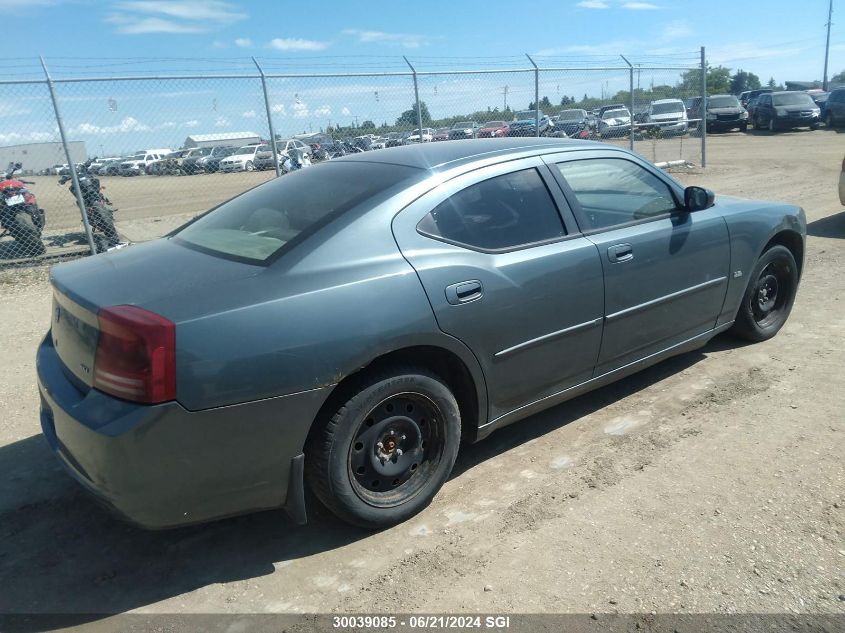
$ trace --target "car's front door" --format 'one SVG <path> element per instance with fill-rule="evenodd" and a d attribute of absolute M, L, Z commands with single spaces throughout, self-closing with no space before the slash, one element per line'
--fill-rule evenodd
<path fill-rule="evenodd" d="M 441 330 L 463 341 L 479 360 L 487 381 L 490 420 L 588 379 L 592 374 L 601 341 L 603 306 L 602 266 L 595 245 L 580 234 L 563 197 L 542 161 L 536 157 L 490 166 L 454 178 L 418 199 L 395 217 L 393 227 L 399 248 L 418 274 Z"/>
<path fill-rule="evenodd" d="M 727 287 L 730 263 L 729 235 L 725 221 L 716 208 L 692 212 L 682 211 L 679 188 L 653 168 L 631 156 L 608 157 L 606 152 L 580 152 L 559 155 L 552 163 L 581 228 L 598 248 L 604 270 L 605 288 L 604 333 L 595 375 L 603 374 L 674 346 L 712 329 L 722 308 Z"/>

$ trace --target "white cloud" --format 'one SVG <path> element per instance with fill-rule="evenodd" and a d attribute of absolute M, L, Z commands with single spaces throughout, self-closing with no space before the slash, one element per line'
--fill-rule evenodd
<path fill-rule="evenodd" d="M 163 123 L 158 126 L 159 129 L 169 129 L 177 127 L 177 123 L 170 121 L 168 121 Z"/>
<path fill-rule="evenodd" d="M 328 43 L 314 40 L 310 40 L 299 38 L 275 38 L 269 42 L 268 46 L 274 49 L 284 51 L 320 51 L 326 49 L 329 45 Z"/>
<path fill-rule="evenodd" d="M 690 36 L 693 34 L 693 30 L 686 21 L 676 20 L 665 25 L 662 30 L 661 37 L 662 41 L 670 41 L 685 38 Z"/>
<path fill-rule="evenodd" d="M 234 40 L 235 45 L 242 48 L 250 48 L 254 45 L 250 38 L 238 38 Z"/>
<path fill-rule="evenodd" d="M 407 48 L 419 48 L 429 42 L 432 38 L 426 35 L 403 33 L 393 33 L 378 31 L 374 31 L 355 29 L 346 29 L 342 32 L 347 35 L 355 36 L 360 43 L 386 43 L 397 44 Z"/>
<path fill-rule="evenodd" d="M 284 104 L 276 104 L 271 107 L 271 112 L 274 113 L 284 116 L 286 115 L 286 109 Z"/>
<path fill-rule="evenodd" d="M 225 117 L 221 116 L 216 119 L 215 123 L 215 127 L 229 127 L 231 124 L 229 120 Z"/>
<path fill-rule="evenodd" d="M 313 116 L 318 117 L 326 117 L 331 115 L 332 111 L 330 105 L 324 105 L 314 110 Z"/>
<path fill-rule="evenodd" d="M 86 134 L 90 135 L 113 134 L 120 133 L 149 131 L 150 127 L 140 122 L 133 117 L 125 117 L 118 125 L 108 126 L 99 126 L 88 122 L 82 123 L 74 127 L 69 130 L 71 134 L 80 135 Z"/>
<path fill-rule="evenodd" d="M 184 126 L 188 128 L 193 128 L 199 126 L 200 122 L 201 121 L 195 120 L 189 120 L 184 123 Z"/>
<path fill-rule="evenodd" d="M 350 109 L 347 107 L 343 107 L 341 111 L 341 114 L 344 116 L 349 116 L 351 113 Z"/>
<path fill-rule="evenodd" d="M 659 8 L 657 5 L 651 3 L 643 2 L 627 2 L 622 5 L 622 8 L 632 10 L 655 10 Z"/>
<path fill-rule="evenodd" d="M 25 142 L 42 142 L 54 140 L 58 139 L 58 135 L 45 132 L 34 132 L 26 134 L 22 134 L 15 132 L 5 134 L 0 132 L 0 144 L 7 144 Z"/>
<path fill-rule="evenodd" d="M 225 42 L 219 40 L 215 40 L 212 44 L 212 47 L 216 49 L 223 49 L 228 48 L 228 44 Z"/>
<path fill-rule="evenodd" d="M 242 113 L 242 117 L 245 118 L 255 118 L 256 114 L 255 110 L 249 110 Z"/>
<path fill-rule="evenodd" d="M 577 3 L 578 7 L 589 9 L 608 9 L 609 5 L 605 2 L 601 0 L 583 0 Z"/>
<path fill-rule="evenodd" d="M 180 34 L 199 33 L 208 30 L 201 25 L 181 23 L 156 17 L 146 18 L 142 18 L 120 14 L 114 14 L 107 17 L 105 21 L 116 26 L 116 32 L 124 34 L 140 34 L 157 33 Z"/>
<path fill-rule="evenodd" d="M 298 101 L 291 105 L 292 115 L 295 118 L 305 118 L 309 116 L 309 111 L 307 105 L 300 101 Z"/>
<path fill-rule="evenodd" d="M 128 34 L 161 33 L 183 34 L 207 32 L 227 26 L 234 22 L 246 19 L 248 15 L 240 11 L 235 5 L 219 0 L 128 0 L 113 4 L 117 12 L 113 13 L 106 17 L 105 22 L 115 25 L 117 32 Z"/>

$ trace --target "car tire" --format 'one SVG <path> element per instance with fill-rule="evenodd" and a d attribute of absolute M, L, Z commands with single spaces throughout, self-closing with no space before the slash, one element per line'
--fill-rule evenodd
<path fill-rule="evenodd" d="M 46 253 L 46 248 L 40 238 L 41 230 L 37 227 L 29 213 L 25 212 L 20 212 L 15 215 L 15 223 L 13 228 L 10 228 L 9 232 L 12 236 L 20 245 L 20 249 L 25 257 L 34 257 Z"/>
<path fill-rule="evenodd" d="M 352 524 L 369 529 L 380 529 L 405 521 L 426 507 L 448 478 L 456 458 L 461 435 L 461 419 L 458 404 L 450 389 L 438 376 L 422 368 L 408 367 L 380 373 L 361 381 L 338 399 L 344 401 L 327 412 L 325 419 L 317 421 L 306 444 L 305 480 L 322 504 L 338 517 Z"/>
<path fill-rule="evenodd" d="M 255 170 L 255 166 L 253 162 L 251 161 L 247 161 L 244 168 L 246 172 L 247 171 L 250 172 Z"/>
<path fill-rule="evenodd" d="M 835 127 L 835 123 L 834 118 L 831 112 L 827 112 L 826 115 L 825 119 L 825 123 L 826 127 L 833 128 Z"/>
<path fill-rule="evenodd" d="M 798 267 L 790 250 L 783 245 L 775 245 L 764 252 L 757 262 L 752 272 L 731 332 L 741 338 L 755 342 L 763 341 L 774 337 L 786 321 L 791 311 L 795 298 L 799 280 Z"/>
<path fill-rule="evenodd" d="M 820 126 L 821 125 L 817 122 L 815 123 L 810 124 L 809 129 L 813 131 L 818 130 Z"/>
<path fill-rule="evenodd" d="M 739 128 L 740 132 L 745 133 L 746 133 L 748 129 L 748 125 L 746 122 L 746 124 L 742 124 Z"/>
<path fill-rule="evenodd" d="M 777 130 L 774 117 L 770 117 L 767 128 L 770 133 L 776 133 Z"/>

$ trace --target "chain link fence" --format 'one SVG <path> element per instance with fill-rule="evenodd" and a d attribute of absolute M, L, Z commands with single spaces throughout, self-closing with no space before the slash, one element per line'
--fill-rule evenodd
<path fill-rule="evenodd" d="M 706 135 L 690 107 L 705 92 L 704 50 L 671 58 L 606 56 L 560 58 L 524 55 L 504 58 L 379 58 L 374 61 L 312 59 L 304 63 L 281 60 L 234 60 L 219 73 L 204 70 L 222 60 L 191 60 L 193 68 L 175 68 L 177 60 L 143 58 L 83 64 L 75 58 L 29 66 L 29 76 L 0 80 L 0 267 L 89 254 L 161 237 L 211 207 L 300 165 L 306 155 L 312 164 L 344 155 L 422 142 L 447 142 L 454 139 L 511 136 L 547 136 L 598 140 L 626 147 L 661 165 L 690 164 L 705 166 Z M 123 66 L 145 70 L 122 74 Z M 80 66 L 94 69 L 81 76 Z"/>

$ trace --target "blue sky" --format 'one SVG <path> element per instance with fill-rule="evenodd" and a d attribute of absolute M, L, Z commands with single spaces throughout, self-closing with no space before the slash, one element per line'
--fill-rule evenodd
<path fill-rule="evenodd" d="M 401 2 L 182 0 L 0 0 L 5 19 L 4 46 L 8 79 L 38 75 L 37 55 L 44 55 L 55 77 L 154 72 L 211 74 L 249 72 L 253 54 L 272 72 L 403 71 L 405 54 L 421 70 L 528 66 L 524 53 L 536 55 L 545 66 L 620 65 L 619 52 L 635 62 L 692 63 L 700 45 L 706 46 L 709 63 L 754 71 L 762 80 L 821 79 L 827 0 L 708 1 L 666 0 L 580 0 L 531 3 L 458 1 Z M 131 151 L 146 144 L 178 146 L 188 133 L 251 130 L 264 134 L 266 125 L 260 88 L 254 80 L 236 83 L 210 79 L 173 82 L 151 81 L 140 84 L 66 84 L 58 86 L 67 126 L 75 136 L 108 153 Z M 362 77 L 349 79 L 271 80 L 274 125 L 285 134 L 366 119 L 391 122 L 410 105 L 414 93 L 405 77 Z M 510 107 L 525 108 L 533 97 L 533 78 L 528 74 L 422 77 L 420 91 L 435 116 L 504 104 L 506 85 Z M 0 86 L 0 145 L 55 136 L 40 88 Z M 625 71 L 589 72 L 543 73 L 540 90 L 554 101 L 565 95 L 599 94 L 628 87 Z M 845 70 L 845 0 L 835 0 L 829 74 Z M 637 77 L 642 83 L 674 83 L 679 72 L 644 70 Z"/>

